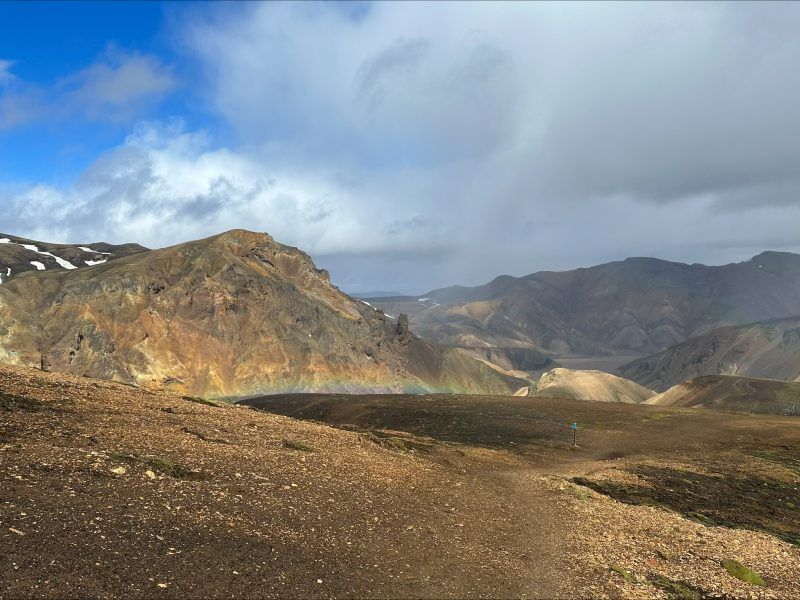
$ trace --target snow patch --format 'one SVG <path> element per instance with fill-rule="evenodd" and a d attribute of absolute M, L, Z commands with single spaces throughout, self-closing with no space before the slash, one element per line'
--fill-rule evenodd
<path fill-rule="evenodd" d="M 89 266 L 93 266 L 107 262 L 107 259 L 103 259 L 101 260 L 84 260 L 84 263 Z"/>
<path fill-rule="evenodd" d="M 10 239 L 6 238 L 0 238 L 0 243 L 4 244 L 8 244 L 11 243 Z"/>
<path fill-rule="evenodd" d="M 81 251 L 92 253 L 104 255 L 109 255 L 112 253 L 108 252 L 103 252 L 95 250 L 89 247 L 83 246 L 78 246 L 78 249 L 83 250 Z"/>
<path fill-rule="evenodd" d="M 30 265 L 31 264 L 38 270 L 42 271 L 46 268 L 44 264 L 38 261 L 30 261 Z"/>
<path fill-rule="evenodd" d="M 77 267 L 71 263 L 63 259 L 48 252 L 44 251 L 40 251 L 36 245 L 30 244 L 21 244 L 22 247 L 44 256 L 49 256 L 54 259 L 60 266 L 66 269 L 76 269 Z"/>

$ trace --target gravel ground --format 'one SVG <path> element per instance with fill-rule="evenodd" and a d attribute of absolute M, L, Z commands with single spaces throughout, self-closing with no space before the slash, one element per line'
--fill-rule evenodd
<path fill-rule="evenodd" d="M 664 438 L 650 451 L 615 430 L 623 408 L 605 407 L 595 414 L 609 416 L 596 433 L 597 452 L 573 452 L 549 441 L 544 454 L 537 454 L 536 445 L 513 451 L 412 432 L 347 430 L 239 407 L 206 405 L 190 399 L 102 381 L 0 366 L 0 597 L 242 597 L 422 597 L 669 598 L 664 581 L 683 582 L 682 597 L 800 598 L 800 548 L 765 533 L 694 522 L 670 507 L 671 495 L 660 495 L 656 506 L 630 505 L 571 481 L 575 477 L 636 490 L 664 487 L 662 481 L 642 476 L 644 467 L 716 473 L 727 463 L 734 474 L 742 464 L 742 435 L 763 422 L 731 420 L 729 429 L 717 431 L 713 447 L 667 452 Z M 754 456 L 747 472 L 790 486 L 797 473 L 791 462 L 777 464 Z M 745 583 L 727 574 L 720 561 L 734 558 L 763 576 L 765 587 Z M 642 427 L 687 427 L 672 417 L 641 420 Z M 480 419 L 488 419 L 489 399 L 481 405 Z M 773 431 L 783 431 L 781 423 L 763 421 Z M 603 459 L 634 449 L 625 459 Z"/>

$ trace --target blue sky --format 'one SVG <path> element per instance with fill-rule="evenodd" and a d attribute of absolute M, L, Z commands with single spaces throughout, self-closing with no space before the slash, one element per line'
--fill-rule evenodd
<path fill-rule="evenodd" d="M 478 284 L 504 273 L 519 275 L 542 269 L 565 269 L 638 255 L 712 264 L 743 260 L 765 249 L 799 251 L 800 219 L 800 5 L 791 3 L 209 3 L 5 3 L 0 3 L 0 232 L 56 241 L 136 241 L 156 248 L 238 227 L 268 231 L 278 240 L 307 249 L 344 289 L 416 292 L 454 283 Z"/>
<path fill-rule="evenodd" d="M 111 48 L 156 55 L 171 63 L 179 60 L 168 32 L 164 30 L 165 23 L 181 6 L 152 2 L 0 2 L 0 57 L 13 62 L 10 69 L 14 76 L 26 83 L 46 88 L 100 59 Z M 58 182 L 69 181 L 94 160 L 99 153 L 121 143 L 127 133 L 125 123 L 100 123 L 77 119 L 61 120 L 55 123 L 44 119 L 0 132 L 0 178 L 6 183 L 21 179 Z M 188 119 L 197 109 L 176 93 L 160 99 L 147 107 L 143 114 L 156 117 L 179 113 Z"/>

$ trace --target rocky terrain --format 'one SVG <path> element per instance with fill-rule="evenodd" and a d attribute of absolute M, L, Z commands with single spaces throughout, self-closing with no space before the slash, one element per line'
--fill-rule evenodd
<path fill-rule="evenodd" d="M 580 355 L 648 354 L 659 351 L 719 327 L 800 314 L 800 254 L 765 252 L 745 262 L 720 266 L 690 265 L 649 258 L 634 258 L 566 272 L 541 272 L 521 277 L 502 276 L 485 285 L 471 288 L 457 286 L 435 290 L 418 297 L 371 298 L 369 302 L 393 314 L 400 312 L 408 313 L 413 328 L 428 339 L 465 348 L 488 348 L 497 353 L 512 347 L 514 352 L 531 351 L 549 356 Z M 523 362 L 510 355 L 513 368 L 524 369 Z"/>
<path fill-rule="evenodd" d="M 533 395 L 544 397 L 558 397 L 580 400 L 608 402 L 640 403 L 653 397 L 656 393 L 636 383 L 614 375 L 594 370 L 573 370 L 561 368 L 557 368 L 546 372 L 541 376 L 536 384 Z"/>
<path fill-rule="evenodd" d="M 644 403 L 660 406 L 670 406 L 694 408 L 708 408 L 752 413 L 800 416 L 800 382 L 789 382 L 747 377 L 719 375 L 710 375 L 695 378 L 678 384 L 659 394 L 648 399 Z"/>
<path fill-rule="evenodd" d="M 0 596 L 5 598 L 52 597 L 379 597 L 797 598 L 800 592 L 799 454 L 795 419 L 563 399 L 468 396 L 293 396 L 251 401 L 271 410 L 326 420 L 332 426 L 105 381 L 15 367 L 0 367 Z M 571 447 L 566 422 L 578 421 L 578 447 Z"/>
<path fill-rule="evenodd" d="M 619 374 L 658 391 L 663 391 L 687 379 L 705 375 L 737 375 L 789 381 L 800 380 L 800 316 L 736 326 L 723 327 L 693 338 L 659 353 L 632 361 L 618 369 Z"/>
<path fill-rule="evenodd" d="M 402 315 L 387 315 L 339 291 L 303 251 L 279 244 L 265 234 L 237 230 L 209 238 L 158 250 L 140 251 L 82 269 L 53 268 L 18 273 L 0 286 L 0 361 L 11 364 L 37 366 L 45 361 L 53 371 L 75 373 L 209 397 L 236 396 L 274 391 L 448 391 L 498 393 L 513 392 L 526 383 L 492 368 L 457 349 L 445 349 L 415 336 Z M 69 258 L 68 251 L 41 244 Z"/>

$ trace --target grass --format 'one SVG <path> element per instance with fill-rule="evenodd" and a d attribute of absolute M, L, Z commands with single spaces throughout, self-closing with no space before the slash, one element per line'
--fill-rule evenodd
<path fill-rule="evenodd" d="M 305 452 L 314 452 L 315 450 L 312 446 L 298 441 L 284 439 L 283 442 L 283 447 L 294 450 Z"/>
<path fill-rule="evenodd" d="M 763 587 L 766 585 L 762 577 L 757 573 L 736 560 L 729 559 L 721 561 L 722 565 L 730 575 L 744 582 Z"/>

